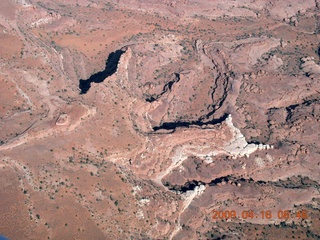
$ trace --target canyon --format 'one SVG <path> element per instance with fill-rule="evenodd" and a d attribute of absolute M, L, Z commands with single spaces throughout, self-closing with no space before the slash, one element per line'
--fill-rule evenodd
<path fill-rule="evenodd" d="M 0 4 L 0 129 L 0 234 L 10 239 L 266 239 L 320 239 L 320 142 L 320 107 L 319 1 L 245 1 L 135 0 L 20 1 L 4 0 Z M 243 219 L 239 213 L 244 211 L 271 211 L 271 218 L 256 217 Z M 233 211 L 238 213 L 236 218 L 213 219 L 213 211 Z M 290 211 L 291 217 L 287 219 L 279 218 L 278 211 Z M 307 217 L 298 217 L 301 211 L 307 211 Z"/>

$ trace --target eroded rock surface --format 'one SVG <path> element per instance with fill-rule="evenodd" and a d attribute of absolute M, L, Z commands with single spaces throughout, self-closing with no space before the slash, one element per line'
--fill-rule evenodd
<path fill-rule="evenodd" d="M 1 68 L 0 81 L 0 187 L 1 233 L 12 239 L 286 239 L 290 238 L 315 239 L 320 238 L 320 176 L 319 135 L 320 129 L 319 5 L 317 1 L 199 1 L 153 1 L 149 0 L 91 1 L 17 1 L 5 0 L 0 3 L 0 64 Z M 233 219 L 214 218 L 213 211 L 235 211 L 236 215 Z M 290 211 L 290 218 L 279 218 L 279 211 Z M 249 211 L 256 213 L 253 217 L 244 215 Z"/>

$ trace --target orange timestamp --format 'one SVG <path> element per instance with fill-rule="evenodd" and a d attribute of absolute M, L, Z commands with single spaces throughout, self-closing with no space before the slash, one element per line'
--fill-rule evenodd
<path fill-rule="evenodd" d="M 213 220 L 217 220 L 236 219 L 234 218 L 243 219 L 272 219 L 276 218 L 280 220 L 286 220 L 291 218 L 295 218 L 303 220 L 308 218 L 308 214 L 306 210 L 298 210 L 298 211 L 294 213 L 289 210 L 278 210 L 277 212 L 273 212 L 270 210 L 266 210 L 257 212 L 250 210 L 244 210 L 240 212 L 238 212 L 234 210 L 222 210 L 218 211 L 213 209 L 212 214 L 212 218 Z"/>

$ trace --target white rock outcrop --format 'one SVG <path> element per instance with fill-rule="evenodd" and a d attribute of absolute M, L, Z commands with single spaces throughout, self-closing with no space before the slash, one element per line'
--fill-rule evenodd
<path fill-rule="evenodd" d="M 301 69 L 306 73 L 311 75 L 312 74 L 319 74 L 320 72 L 320 65 L 316 64 L 314 60 L 314 57 L 310 57 L 310 56 L 301 59 Z"/>
<path fill-rule="evenodd" d="M 248 156 L 257 150 L 264 150 L 268 149 L 273 148 L 273 147 L 269 145 L 259 144 L 249 144 L 245 139 L 245 138 L 238 128 L 236 128 L 233 124 L 231 115 L 229 115 L 226 120 L 226 123 L 234 134 L 233 139 L 230 143 L 225 146 L 225 150 L 234 158 L 246 156 Z"/>

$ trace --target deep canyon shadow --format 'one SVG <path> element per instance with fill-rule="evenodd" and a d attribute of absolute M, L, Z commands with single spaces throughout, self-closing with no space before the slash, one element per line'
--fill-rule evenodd
<path fill-rule="evenodd" d="M 80 94 L 86 94 L 90 88 L 92 82 L 96 83 L 100 83 L 102 82 L 108 77 L 112 75 L 116 72 L 119 61 L 121 56 L 125 51 L 121 50 L 117 50 L 114 52 L 110 53 L 106 62 L 106 65 L 104 70 L 94 74 L 89 78 L 85 80 L 81 79 L 79 81 L 79 87 L 81 91 Z"/>
<path fill-rule="evenodd" d="M 179 127 L 187 127 L 187 128 L 193 125 L 200 126 L 209 125 L 207 124 L 212 124 L 212 125 L 221 123 L 224 121 L 225 121 L 229 114 L 225 113 L 222 117 L 205 122 L 199 120 L 197 121 L 192 121 L 188 122 L 186 121 L 168 122 L 163 123 L 162 125 L 153 127 L 154 132 L 155 131 L 162 130 L 174 130 Z"/>

